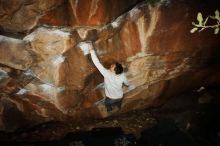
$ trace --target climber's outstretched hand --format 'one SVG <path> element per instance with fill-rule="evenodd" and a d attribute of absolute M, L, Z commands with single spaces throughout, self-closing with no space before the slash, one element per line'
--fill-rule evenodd
<path fill-rule="evenodd" d="M 90 41 L 88 44 L 89 46 L 89 52 L 92 53 L 90 52 L 94 50 L 94 49 L 93 45 Z"/>

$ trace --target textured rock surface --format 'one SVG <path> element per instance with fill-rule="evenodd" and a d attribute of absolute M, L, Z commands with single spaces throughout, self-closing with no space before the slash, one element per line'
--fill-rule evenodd
<path fill-rule="evenodd" d="M 73 122 L 80 122 L 85 119 L 98 118 L 109 116 L 104 106 L 95 104 L 103 98 L 101 89 L 97 88 L 103 80 L 103 78 L 94 66 L 89 56 L 84 56 L 77 43 L 87 40 L 93 40 L 96 51 L 102 63 L 107 67 L 115 60 L 121 62 L 126 68 L 126 73 L 133 89 L 124 89 L 126 93 L 123 102 L 122 110 L 115 114 L 129 111 L 135 109 L 140 109 L 159 105 L 163 103 L 170 97 L 181 92 L 202 86 L 220 84 L 219 69 L 213 65 L 218 64 L 220 42 L 219 41 L 219 35 L 213 35 L 212 32 L 206 31 L 202 33 L 190 34 L 191 24 L 197 13 L 202 8 L 213 12 L 216 8 L 215 4 L 207 3 L 198 5 L 191 1 L 173 0 L 152 1 L 150 2 L 146 1 L 139 4 L 120 16 L 116 20 L 112 20 L 138 1 L 132 0 L 127 4 L 123 1 L 118 2 L 112 1 L 91 1 L 87 5 L 84 0 L 74 1 L 51 1 L 51 3 L 37 1 L 36 4 L 45 15 L 39 22 L 57 25 L 79 25 L 80 27 L 73 28 L 69 27 L 41 26 L 34 29 L 23 38 L 17 39 L 4 36 L 0 36 L 0 81 L 0 96 L 1 100 L 0 109 L 0 127 L 2 130 L 11 131 L 16 129 L 30 126 L 52 120 L 73 120 Z M 15 32 L 33 29 L 21 23 L 11 24 L 6 26 L 7 19 L 3 17 L 5 22 L 0 24 L 4 31 L 9 30 Z M 72 15 L 66 18 L 61 12 L 67 8 Z M 106 9 L 112 4 L 114 12 Z M 17 115 L 20 119 L 19 122 L 14 122 Z M 7 10 L 12 12 L 15 6 Z M 26 18 L 19 20 L 22 23 Z M 38 23 L 37 18 L 34 24 Z M 102 27 L 100 26 L 111 21 Z M 125 7 L 120 8 L 121 4 Z M 185 9 L 181 9 L 184 5 Z"/>
<path fill-rule="evenodd" d="M 0 0 L 0 25 L 4 31 L 13 32 L 27 32 L 29 31 L 38 25 L 44 24 L 60 26 L 96 26 L 98 27 L 107 23 L 114 19 L 126 11 L 139 2 L 144 0 L 122 0 L 118 1 L 112 0 L 89 0 L 91 1 L 83 0 L 52 0 L 48 1 L 42 0 L 16 0 L 10 1 Z"/>
<path fill-rule="evenodd" d="M 97 26 L 102 25 L 114 19 L 118 16 L 127 11 L 132 6 L 138 2 L 142 1 L 144 0 L 122 0 L 118 1 L 112 0 L 93 0 L 89 1 L 83 0 L 77 1 L 79 0 L 69 0 L 70 19 L 70 25 L 90 25 Z"/>
<path fill-rule="evenodd" d="M 17 0 L 9 1 L 1 0 L 0 3 L 0 25 L 3 29 L 4 30 L 12 32 L 20 32 L 24 31 L 29 30 L 36 26 L 38 22 L 39 18 L 41 18 L 43 14 L 44 15 L 46 11 L 49 11 L 55 7 L 58 6 L 63 3 L 64 0 L 52 0 L 48 1 L 42 0 L 38 0 L 34 1 L 30 0 Z"/>
<path fill-rule="evenodd" d="M 29 44 L 28 44 L 21 40 L 17 39 L 15 39 L 3 36 L 0 35 L 0 63 L 6 65 L 10 66 L 13 68 L 23 70 L 28 69 L 26 68 L 30 67 L 30 66 L 34 59 L 32 55 L 31 57 L 31 52 Z"/>

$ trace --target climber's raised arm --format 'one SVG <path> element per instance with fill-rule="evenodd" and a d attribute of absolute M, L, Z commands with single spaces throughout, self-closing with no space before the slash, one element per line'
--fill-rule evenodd
<path fill-rule="evenodd" d="M 91 44 L 90 50 L 91 58 L 93 62 L 97 68 L 103 76 L 107 76 L 108 75 L 108 71 L 100 62 L 94 50 L 92 45 Z"/>

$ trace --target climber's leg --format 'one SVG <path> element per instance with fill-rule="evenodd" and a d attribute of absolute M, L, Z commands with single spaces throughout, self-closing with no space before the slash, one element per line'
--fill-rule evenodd
<path fill-rule="evenodd" d="M 120 100 L 116 100 L 113 104 L 113 105 L 117 106 L 119 110 L 121 109 L 122 101 L 122 99 L 118 99 Z"/>
<path fill-rule="evenodd" d="M 107 97 L 105 99 L 105 105 L 107 109 L 108 112 L 112 111 L 112 105 L 113 101 L 112 103 L 113 100 Z"/>

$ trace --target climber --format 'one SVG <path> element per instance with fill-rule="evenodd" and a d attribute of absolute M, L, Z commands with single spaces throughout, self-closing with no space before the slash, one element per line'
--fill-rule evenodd
<path fill-rule="evenodd" d="M 122 89 L 123 85 L 127 86 L 128 88 L 129 84 L 125 75 L 123 72 L 123 68 L 121 64 L 117 63 L 117 62 L 112 64 L 109 69 L 106 69 L 100 62 L 96 55 L 95 51 L 94 51 L 92 43 L 90 43 L 89 51 L 91 55 L 91 58 L 93 62 L 102 75 L 103 75 L 104 79 L 105 98 L 105 100 L 104 102 L 108 112 L 111 112 L 112 110 L 112 106 L 115 105 L 116 105 L 120 110 L 123 96 L 123 91 Z"/>

